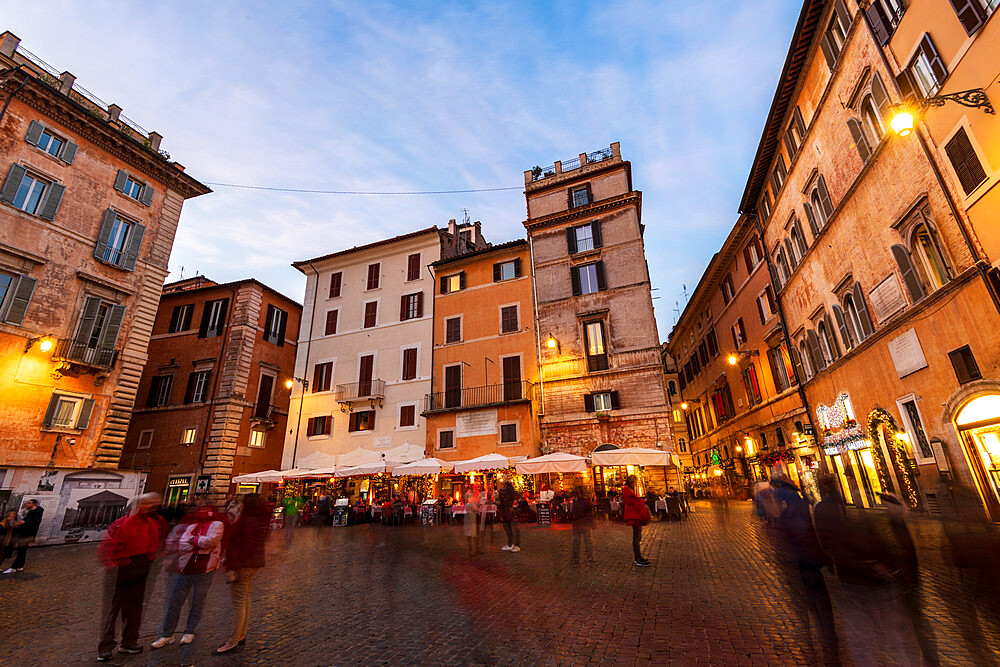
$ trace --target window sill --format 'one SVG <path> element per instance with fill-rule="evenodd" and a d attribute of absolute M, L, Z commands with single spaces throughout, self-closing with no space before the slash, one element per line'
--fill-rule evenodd
<path fill-rule="evenodd" d="M 522 445 L 523 444 L 519 441 L 515 442 L 498 442 L 498 447 L 518 447 Z"/>
<path fill-rule="evenodd" d="M 592 257 L 600 256 L 601 252 L 601 246 L 599 246 L 594 248 L 586 250 L 579 250 L 576 252 L 569 255 L 572 260 L 588 259 Z"/>
<path fill-rule="evenodd" d="M 349 436 L 353 436 L 374 435 L 374 429 L 368 429 L 362 430 L 348 431 Z"/>
<path fill-rule="evenodd" d="M 318 440 L 329 439 L 331 438 L 331 434 L 324 434 L 320 435 L 313 435 L 307 436 L 307 440 Z"/>
<path fill-rule="evenodd" d="M 119 190 L 115 190 L 118 196 L 132 203 L 137 204 L 146 208 L 151 208 L 151 203 L 150 205 L 144 204 L 138 199 L 134 198 L 127 194 Z"/>
<path fill-rule="evenodd" d="M 66 427 L 54 426 L 44 426 L 39 429 L 43 432 L 59 433 L 63 433 L 80 435 L 84 433 L 85 429 L 81 429 L 67 426 Z"/>

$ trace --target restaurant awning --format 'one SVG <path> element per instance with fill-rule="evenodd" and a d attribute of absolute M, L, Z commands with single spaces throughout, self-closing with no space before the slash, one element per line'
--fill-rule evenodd
<path fill-rule="evenodd" d="M 301 470 L 300 472 L 288 473 L 284 475 L 286 479 L 315 478 L 327 478 L 332 477 L 336 469 L 335 465 L 330 467 L 305 470 Z"/>
<path fill-rule="evenodd" d="M 621 449 L 612 449 L 601 451 L 595 450 L 592 455 L 592 462 L 594 466 L 623 466 L 627 465 L 648 466 L 670 466 L 674 465 L 668 452 L 659 449 L 641 448 L 623 448 Z"/>
<path fill-rule="evenodd" d="M 523 461 L 525 457 L 521 456 L 509 457 L 494 453 L 467 460 L 458 461 L 454 462 L 454 472 L 461 473 L 501 469 L 509 467 L 519 461 Z"/>
<path fill-rule="evenodd" d="M 423 459 L 410 463 L 393 467 L 392 472 L 392 476 L 435 474 L 451 471 L 454 467 L 452 463 L 431 457 Z"/>
<path fill-rule="evenodd" d="M 376 451 L 359 447 L 349 452 L 341 455 L 337 456 L 337 467 L 345 467 L 379 463 L 385 461 L 385 451 Z"/>
<path fill-rule="evenodd" d="M 515 468 L 519 474 L 564 473 L 581 472 L 587 470 L 587 458 L 567 453 L 555 452 L 516 463 Z"/>
<path fill-rule="evenodd" d="M 397 464 L 392 462 L 383 462 L 379 463 L 374 463 L 352 466 L 338 468 L 334 474 L 334 477 L 341 478 L 371 475 L 383 473 L 390 469 Z"/>
<path fill-rule="evenodd" d="M 250 484 L 259 483 L 267 481 L 279 481 L 281 478 L 281 471 L 269 470 L 252 473 L 248 473 L 231 478 L 231 483 L 242 484 Z M 269 476 L 273 478 L 267 479 L 262 479 L 262 477 L 267 477 Z"/>

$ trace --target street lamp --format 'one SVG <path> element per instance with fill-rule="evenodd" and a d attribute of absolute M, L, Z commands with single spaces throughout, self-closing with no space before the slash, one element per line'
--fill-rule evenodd
<path fill-rule="evenodd" d="M 298 409 L 298 415 L 295 433 L 295 437 L 291 467 L 294 468 L 297 454 L 297 448 L 302 412 L 302 405 L 304 401 L 304 395 L 308 388 L 309 383 L 307 379 L 296 377 L 293 376 L 285 381 L 286 388 L 290 390 L 293 388 L 295 382 L 299 382 L 302 386 L 302 391 L 300 395 L 300 401 Z"/>
<path fill-rule="evenodd" d="M 745 351 L 741 351 L 733 353 L 728 356 L 728 363 L 733 366 L 737 365 L 738 363 L 747 358 L 751 358 L 759 355 L 758 350 L 749 350 Z"/>
<path fill-rule="evenodd" d="M 932 96 L 920 99 L 915 102 L 916 110 L 906 103 L 893 106 L 894 115 L 890 122 L 890 126 L 898 136 L 905 137 L 912 133 L 915 123 L 916 117 L 920 115 L 930 106 L 939 107 L 944 106 L 946 102 L 951 101 L 970 108 L 981 108 L 986 114 L 994 115 L 995 111 L 985 91 L 981 87 L 952 93 Z"/>
<path fill-rule="evenodd" d="M 689 410 L 690 404 L 700 404 L 700 399 L 690 399 L 681 403 L 681 408 L 684 410 Z"/>

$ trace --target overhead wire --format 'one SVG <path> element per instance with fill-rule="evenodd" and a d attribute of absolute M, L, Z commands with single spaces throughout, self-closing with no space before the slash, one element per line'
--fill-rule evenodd
<path fill-rule="evenodd" d="M 519 190 L 523 190 L 522 186 L 447 190 L 425 191 L 348 191 L 292 188 L 246 185 L 206 181 L 205 185 L 252 190 L 312 194 L 349 195 L 371 195 L 375 196 L 390 195 L 426 195 L 459 194 Z"/>

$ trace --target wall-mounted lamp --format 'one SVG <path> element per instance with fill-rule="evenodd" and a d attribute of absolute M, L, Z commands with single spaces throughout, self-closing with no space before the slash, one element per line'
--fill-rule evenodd
<path fill-rule="evenodd" d="M 728 363 L 733 366 L 748 358 L 754 357 L 759 355 L 758 350 L 749 350 L 730 354 L 728 358 Z"/>
<path fill-rule="evenodd" d="M 914 104 L 900 104 L 893 107 L 894 114 L 889 125 L 898 136 L 905 137 L 912 133 L 916 119 L 930 106 L 940 107 L 951 101 L 970 108 L 980 108 L 987 114 L 994 115 L 995 111 L 985 91 L 981 87 L 947 94 L 937 95 L 916 100 Z"/>
<path fill-rule="evenodd" d="M 42 337 L 32 337 L 26 341 L 24 352 L 27 353 L 36 342 L 39 342 L 39 349 L 44 353 L 51 351 L 53 347 L 53 341 L 48 337 L 44 336 Z"/>
<path fill-rule="evenodd" d="M 700 399 L 690 399 L 681 403 L 681 407 L 683 410 L 687 410 L 691 407 L 689 405 L 700 404 Z"/>
<path fill-rule="evenodd" d="M 284 384 L 287 389 L 291 390 L 294 385 L 295 381 L 301 383 L 304 393 L 308 388 L 309 383 L 307 379 L 297 377 L 293 377 L 286 380 Z"/>
<path fill-rule="evenodd" d="M 547 340 L 545 344 L 547 348 L 559 351 L 559 342 L 555 337 L 550 335 Z"/>

